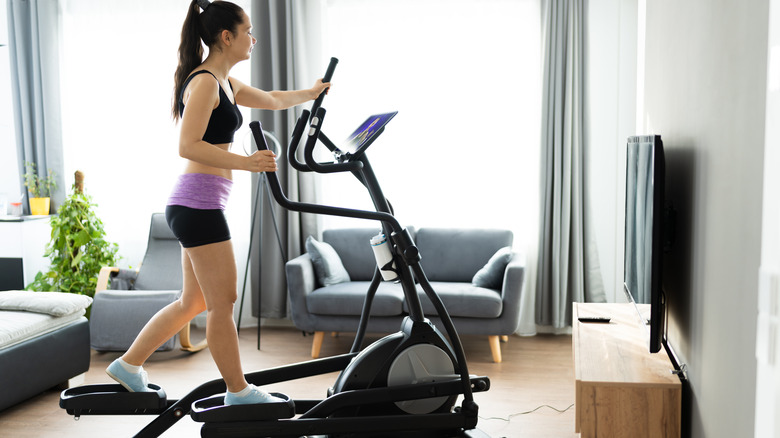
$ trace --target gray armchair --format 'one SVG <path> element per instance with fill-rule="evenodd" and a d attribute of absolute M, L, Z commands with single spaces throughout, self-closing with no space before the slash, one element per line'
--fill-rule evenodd
<path fill-rule="evenodd" d="M 91 348 L 100 351 L 126 351 L 143 327 L 155 313 L 179 297 L 182 287 L 181 246 L 170 229 L 162 213 L 154 213 L 151 218 L 149 237 L 143 262 L 137 270 L 122 269 L 114 267 L 103 267 L 100 272 L 90 316 L 90 339 Z M 179 333 L 161 346 L 158 351 L 174 349 L 178 337 L 182 350 L 195 352 L 207 347 L 206 340 L 194 345 L 190 341 L 190 324 L 187 324 Z M 110 279 L 110 290 L 108 285 Z"/>

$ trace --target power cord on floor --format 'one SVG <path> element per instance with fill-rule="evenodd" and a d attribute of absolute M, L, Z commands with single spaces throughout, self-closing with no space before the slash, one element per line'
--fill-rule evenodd
<path fill-rule="evenodd" d="M 485 420 L 499 420 L 507 422 L 511 421 L 511 419 L 517 416 L 530 414 L 535 412 L 544 407 L 551 409 L 559 413 L 564 413 L 570 409 L 575 405 L 573 404 L 569 405 L 569 406 L 562 410 L 556 408 L 547 404 L 543 404 L 531 410 L 512 414 L 507 417 L 487 417 L 479 416 L 480 419 Z"/>

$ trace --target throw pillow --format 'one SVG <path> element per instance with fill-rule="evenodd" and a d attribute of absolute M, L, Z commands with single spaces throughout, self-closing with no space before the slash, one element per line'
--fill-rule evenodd
<path fill-rule="evenodd" d="M 474 286 L 492 289 L 501 289 L 505 270 L 512 257 L 511 247 L 507 246 L 498 250 L 489 260 L 484 267 L 479 270 L 473 277 L 472 282 Z"/>
<path fill-rule="evenodd" d="M 48 314 L 54 316 L 62 316 L 67 315 L 84 310 L 92 303 L 92 298 L 88 296 L 70 293 L 54 292 L 12 291 L 0 292 L 0 310 L 8 310 L 25 311 Z"/>
<path fill-rule="evenodd" d="M 310 255 L 318 281 L 324 286 L 330 286 L 351 280 L 338 254 L 332 246 L 327 243 L 318 241 L 311 236 L 306 239 L 305 245 L 306 251 Z"/>

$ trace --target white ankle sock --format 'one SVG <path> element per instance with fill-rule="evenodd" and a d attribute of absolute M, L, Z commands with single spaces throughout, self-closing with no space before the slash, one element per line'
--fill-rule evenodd
<path fill-rule="evenodd" d="M 126 362 L 121 358 L 117 359 L 117 360 L 122 367 L 127 371 L 131 373 L 139 373 L 142 368 L 142 366 L 137 366 L 129 364 Z"/>
<path fill-rule="evenodd" d="M 242 390 L 238 392 L 229 392 L 233 395 L 239 397 L 244 397 L 248 395 L 252 390 L 253 389 L 253 385 L 249 384 Z"/>

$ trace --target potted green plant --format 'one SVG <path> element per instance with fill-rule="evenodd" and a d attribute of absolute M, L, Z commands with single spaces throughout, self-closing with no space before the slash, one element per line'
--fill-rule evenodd
<path fill-rule="evenodd" d="M 107 241 L 102 221 L 96 216 L 93 209 L 96 205 L 83 189 L 83 174 L 77 171 L 73 191 L 59 208 L 58 214 L 51 217 L 51 240 L 47 246 L 45 255 L 50 259 L 51 263 L 48 273 L 39 272 L 32 283 L 27 286 L 27 290 L 68 292 L 94 296 L 99 270 L 104 266 L 116 266 L 119 261 L 117 244 Z"/>
<path fill-rule="evenodd" d="M 31 215 L 48 215 L 50 210 L 50 197 L 52 193 L 57 187 L 55 174 L 50 168 L 45 177 L 38 176 L 35 163 L 25 161 L 24 185 L 26 186 L 30 194 L 29 201 Z"/>

